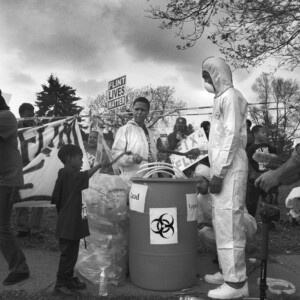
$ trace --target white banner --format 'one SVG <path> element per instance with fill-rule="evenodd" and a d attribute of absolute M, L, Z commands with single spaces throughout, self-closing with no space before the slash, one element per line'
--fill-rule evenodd
<path fill-rule="evenodd" d="M 170 155 L 170 159 L 173 165 L 183 171 L 208 155 L 207 148 L 208 150 L 208 141 L 204 131 L 202 127 L 187 137 L 187 138 L 180 141 L 178 147 L 174 150 L 181 152 L 186 152 L 192 149 L 197 148 L 202 152 L 200 156 L 199 156 L 195 159 L 191 160 L 184 156 L 175 155 L 175 154 Z"/>
<path fill-rule="evenodd" d="M 150 244 L 178 244 L 177 213 L 177 207 L 171 208 L 149 208 L 150 226 Z"/>
<path fill-rule="evenodd" d="M 20 191 L 20 196 L 19 203 L 14 204 L 16 207 L 25 206 L 49 206 L 55 182 L 57 177 L 58 170 L 64 166 L 57 156 L 59 148 L 65 144 L 74 144 L 80 147 L 83 152 L 83 165 L 82 170 L 88 169 L 89 165 L 86 157 L 83 143 L 78 123 L 76 118 L 71 118 L 62 120 L 36 127 L 24 128 L 18 129 L 19 145 L 19 149 L 22 155 L 23 162 L 24 186 Z"/>
<path fill-rule="evenodd" d="M 137 184 L 133 183 L 129 194 L 129 202 L 130 210 L 139 212 L 144 213 L 145 200 L 148 188 L 148 186 L 146 185 Z"/>
<path fill-rule="evenodd" d="M 198 216 L 198 209 L 197 194 L 195 193 L 193 194 L 186 194 L 187 210 L 187 221 L 196 221 Z"/>

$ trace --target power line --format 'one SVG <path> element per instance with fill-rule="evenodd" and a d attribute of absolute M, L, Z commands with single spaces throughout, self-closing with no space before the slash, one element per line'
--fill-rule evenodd
<path fill-rule="evenodd" d="M 107 112 L 105 113 L 101 113 L 97 115 L 77 115 L 77 116 L 82 118 L 101 117 L 106 117 L 108 116 L 113 117 L 116 115 L 121 117 L 122 116 L 132 116 L 132 112 L 123 112 L 117 113 Z M 193 110 L 211 109 L 214 107 L 212 106 L 198 106 L 200 107 L 181 108 L 173 109 L 155 110 L 151 110 L 150 113 L 161 112 L 170 112 Z M 16 120 L 33 120 L 37 119 L 42 120 L 54 120 L 75 117 L 73 116 L 68 116 L 46 117 L 39 117 L 35 116 L 37 117 L 25 118 L 19 118 Z M 299 111 L 299 108 L 294 106 L 289 103 L 284 104 L 289 106 L 288 107 L 268 108 L 261 108 L 258 110 L 268 110 L 287 109 L 291 109 L 291 108 L 296 110 Z M 264 102 L 262 103 L 248 103 L 248 106 L 279 104 L 276 102 L 270 102 L 266 103 Z M 199 115 L 209 115 L 212 113 L 210 112 L 206 112 L 204 113 L 191 113 L 181 114 L 184 115 L 188 116 Z M 175 114 L 171 114 L 173 115 L 167 115 L 170 116 L 179 116 Z"/>

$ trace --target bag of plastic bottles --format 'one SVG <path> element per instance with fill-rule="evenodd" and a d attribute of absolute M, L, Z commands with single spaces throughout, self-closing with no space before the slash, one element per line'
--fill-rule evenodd
<path fill-rule="evenodd" d="M 90 236 L 81 241 L 78 259 L 76 266 L 77 271 L 84 277 L 95 284 L 99 284 L 100 272 L 105 267 L 108 284 L 119 285 L 125 281 L 128 269 L 128 195 L 131 186 L 119 176 L 97 173 L 90 179 L 89 189 L 83 191 L 83 200 L 86 206 L 90 232 Z"/>

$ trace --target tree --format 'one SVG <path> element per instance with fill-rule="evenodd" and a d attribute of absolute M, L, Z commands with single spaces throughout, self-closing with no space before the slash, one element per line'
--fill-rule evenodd
<path fill-rule="evenodd" d="M 160 122 L 162 126 L 168 126 L 168 121 L 165 117 L 171 114 L 175 114 L 179 115 L 178 109 L 186 107 L 186 103 L 180 100 L 176 100 L 174 97 L 175 89 L 169 86 L 161 86 L 154 88 L 147 86 L 139 89 L 127 88 L 126 93 L 127 102 L 123 112 L 117 114 L 119 120 L 116 120 L 115 115 L 110 113 L 107 108 L 108 97 L 106 93 L 103 93 L 97 96 L 96 99 L 90 99 L 87 105 L 89 113 L 92 117 L 92 122 L 91 127 L 95 126 L 96 119 L 99 121 L 98 115 L 102 116 L 101 118 L 103 126 L 110 127 L 118 127 L 126 123 L 128 119 L 132 117 L 132 104 L 135 99 L 140 96 L 143 96 L 150 100 L 150 112 L 148 118 L 148 122 L 151 127 Z"/>
<path fill-rule="evenodd" d="M 276 147 L 278 152 L 284 156 L 289 155 L 293 146 L 293 140 L 298 137 L 297 131 L 299 130 L 300 121 L 299 117 L 300 91 L 299 85 L 295 80 L 278 78 L 266 73 L 262 73 L 256 80 L 251 89 L 258 95 L 258 101 L 261 103 L 265 103 L 261 106 L 255 106 L 250 108 L 250 114 L 255 123 L 266 126 L 271 143 Z"/>
<path fill-rule="evenodd" d="M 49 117 L 56 116 L 68 116 L 79 115 L 84 108 L 75 104 L 82 98 L 76 97 L 76 90 L 69 86 L 60 83 L 59 79 L 51 74 L 47 81 L 48 85 L 42 83 L 42 91 L 37 93 L 37 100 L 35 103 L 39 109 L 37 112 L 37 116 L 45 116 Z"/>
<path fill-rule="evenodd" d="M 162 20 L 161 29 L 177 29 L 176 35 L 184 41 L 182 45 L 177 45 L 178 49 L 185 49 L 194 46 L 197 41 L 206 33 L 211 42 L 219 46 L 227 61 L 235 68 L 246 68 L 250 66 L 256 66 L 264 62 L 267 58 L 272 57 L 276 59 L 278 64 L 277 67 L 286 67 L 292 70 L 299 65 L 300 47 L 300 1 L 296 0 L 226 0 L 222 1 L 212 0 L 168 0 L 165 8 L 151 6 L 147 11 L 150 18 Z"/>

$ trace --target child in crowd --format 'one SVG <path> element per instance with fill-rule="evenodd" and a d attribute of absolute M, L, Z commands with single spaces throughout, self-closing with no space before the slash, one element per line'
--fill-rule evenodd
<path fill-rule="evenodd" d="M 198 209 L 198 237 L 200 241 L 201 241 L 214 252 L 215 255 L 217 255 L 216 246 L 213 228 L 212 219 L 212 200 L 211 196 L 209 192 L 209 186 L 211 177 L 210 176 L 210 171 L 209 167 L 208 167 L 203 164 L 198 164 L 194 174 L 198 177 L 197 185 L 197 189 L 199 194 L 197 195 Z"/>
<path fill-rule="evenodd" d="M 263 173 L 269 170 L 269 161 L 272 157 L 273 159 L 277 158 L 276 149 L 267 142 L 267 138 L 268 140 L 266 129 L 261 125 L 257 125 L 252 128 L 251 132 L 254 137 L 254 141 L 246 150 L 249 162 L 249 170 L 247 187 L 246 202 L 246 206 L 249 213 L 254 217 L 256 216 L 257 206 L 260 196 L 263 200 L 267 197 L 267 193 L 258 187 L 255 187 L 254 183 L 256 179 Z M 258 162 L 256 157 L 260 157 L 265 158 L 265 162 Z"/>
<path fill-rule="evenodd" d="M 198 203 L 198 239 L 204 243 L 208 247 L 217 255 L 215 236 L 213 225 L 212 211 L 213 209 L 212 197 L 209 191 L 209 187 L 211 178 L 210 173 L 210 168 L 203 164 L 199 164 L 195 171 L 195 175 L 198 179 L 197 184 L 197 189 L 199 193 L 197 197 Z M 245 208 L 244 214 L 245 228 L 246 237 L 249 238 L 256 232 L 257 228 L 256 220 L 249 214 Z M 220 284 L 220 285 L 224 283 L 223 275 L 219 271 L 217 274 L 211 275 L 205 275 L 204 279 L 207 283 L 216 284 Z"/>
<path fill-rule="evenodd" d="M 55 288 L 53 293 L 58 295 L 71 296 L 76 295 L 76 290 L 80 290 L 86 288 L 86 284 L 79 281 L 78 277 L 73 277 L 74 268 L 77 261 L 79 250 L 80 239 L 89 236 L 89 230 L 87 216 L 85 208 L 82 203 L 82 198 L 81 191 L 89 187 L 89 178 L 99 169 L 101 165 L 97 164 L 89 170 L 81 172 L 83 154 L 81 149 L 76 145 L 68 144 L 61 147 L 57 154 L 65 167 L 59 170 L 52 196 L 51 204 L 55 204 L 58 215 L 55 234 L 59 241 L 59 248 L 61 252 Z"/>

